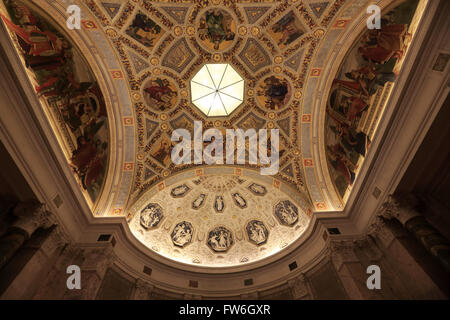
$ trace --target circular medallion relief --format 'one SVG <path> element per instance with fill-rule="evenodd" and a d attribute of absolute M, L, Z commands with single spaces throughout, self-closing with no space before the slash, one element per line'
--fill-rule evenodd
<path fill-rule="evenodd" d="M 269 232 L 268 230 L 262 221 L 257 220 L 253 220 L 249 222 L 248 222 L 246 226 L 246 230 L 249 241 L 257 245 L 262 245 L 267 242 Z"/>
<path fill-rule="evenodd" d="M 208 236 L 207 244 L 213 251 L 218 252 L 224 252 L 228 250 L 233 244 L 234 243 L 233 236 L 232 232 L 225 227 L 221 226 L 219 226 L 209 231 Z"/>
<path fill-rule="evenodd" d="M 166 111 L 172 109 L 176 105 L 178 96 L 176 87 L 173 82 L 165 78 L 161 77 L 153 77 L 144 84 L 143 89 L 143 96 L 147 105 L 151 108 L 157 111 Z"/>
<path fill-rule="evenodd" d="M 218 9 L 209 9 L 202 14 L 198 22 L 197 34 L 202 44 L 211 51 L 221 51 L 230 47 L 234 41 L 236 34 L 236 24 L 232 16 L 224 10 Z"/>
<path fill-rule="evenodd" d="M 259 105 L 265 109 L 272 110 L 278 110 L 282 109 L 286 107 L 292 95 L 292 91 L 291 87 L 289 83 L 284 77 L 271 75 L 263 79 L 259 84 L 257 90 L 257 101 Z"/>
<path fill-rule="evenodd" d="M 284 225 L 291 226 L 295 224 L 297 222 L 298 218 L 298 209 L 296 205 L 294 204 L 289 200 L 284 200 L 277 203 L 274 210 L 274 213 L 278 219 L 280 223 Z"/>
<path fill-rule="evenodd" d="M 183 247 L 190 243 L 192 241 L 193 233 L 193 227 L 191 223 L 186 221 L 182 221 L 175 226 L 171 234 L 171 238 L 175 246 Z"/>
<path fill-rule="evenodd" d="M 157 227 L 160 222 L 163 218 L 163 211 L 162 207 L 158 204 L 154 203 L 149 203 L 140 213 L 140 225 L 146 229 L 150 229 L 153 227 Z"/>

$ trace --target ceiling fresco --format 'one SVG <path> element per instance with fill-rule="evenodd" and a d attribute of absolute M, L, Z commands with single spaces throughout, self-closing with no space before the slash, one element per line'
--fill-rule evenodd
<path fill-rule="evenodd" d="M 419 0 L 405 2 L 384 14 L 381 21 L 381 30 L 367 30 L 358 40 L 348 53 L 333 83 L 326 109 L 327 114 L 326 123 L 326 151 L 331 177 L 341 198 L 347 197 L 355 180 L 374 135 L 388 98 L 399 74 L 409 44 L 415 28 L 411 25 Z"/>
<path fill-rule="evenodd" d="M 150 250 L 167 258 L 189 264 L 210 267 L 225 267 L 259 261 L 296 242 L 307 227 L 313 212 L 342 210 L 354 185 L 398 76 L 427 0 L 377 1 L 383 12 L 381 30 L 366 30 L 367 7 L 373 1 L 333 0 L 238 1 L 228 0 L 159 1 L 137 0 L 91 0 L 21 1 L 3 0 L 2 17 L 9 30 L 65 154 L 70 167 L 90 203 L 94 216 L 121 216 L 126 218 L 134 236 Z M 225 135 L 227 129 L 279 129 L 279 145 L 277 149 L 270 134 L 265 147 L 279 153 L 279 170 L 275 175 L 261 176 L 259 170 L 268 166 L 260 161 L 249 162 L 249 145 L 245 145 L 245 164 L 213 166 L 191 163 L 174 164 L 170 155 L 176 144 L 170 139 L 175 129 L 186 129 L 194 138 L 195 123 L 202 123 L 203 130 L 214 129 Z M 69 31 L 66 27 L 66 7 L 76 3 L 81 9 L 81 30 Z M 233 90 L 215 82 L 228 68 L 239 81 Z M 198 88 L 208 91 L 209 98 L 204 102 Z M 209 71 L 209 78 L 197 76 Z M 236 99 L 229 106 L 225 99 Z M 203 142 L 203 148 L 213 142 Z M 53 18 L 41 19 L 46 14 Z"/>
<path fill-rule="evenodd" d="M 49 116 L 54 122 L 54 128 L 59 134 L 61 142 L 71 168 L 81 188 L 91 204 L 95 202 L 99 195 L 103 184 L 106 172 L 109 148 L 109 132 L 105 100 L 90 68 L 70 39 L 57 28 L 21 1 L 12 1 L 4 0 L 5 14 L 0 15 L 2 20 L 10 30 L 24 61 L 37 94 L 45 103 Z"/>

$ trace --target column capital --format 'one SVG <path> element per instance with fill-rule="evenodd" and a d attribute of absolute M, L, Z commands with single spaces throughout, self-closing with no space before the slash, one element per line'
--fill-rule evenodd
<path fill-rule="evenodd" d="M 72 242 L 65 232 L 64 232 L 60 226 L 56 225 L 52 231 L 51 232 L 51 233 L 43 244 L 41 248 L 44 252 L 48 255 L 52 254 L 57 248 L 61 248 L 67 245 L 72 245 Z"/>
<path fill-rule="evenodd" d="M 367 231 L 367 235 L 371 236 L 375 236 L 379 233 L 382 232 L 383 229 L 387 227 L 385 219 L 381 216 L 383 215 L 376 215 L 373 219 L 373 220 L 369 225 Z"/>
<path fill-rule="evenodd" d="M 331 258 L 337 270 L 339 270 L 343 264 L 347 263 L 356 262 L 360 262 L 354 251 L 355 242 L 351 240 L 343 240 L 339 241 L 335 240 L 330 242 L 330 247 L 329 247 L 331 254 Z"/>
<path fill-rule="evenodd" d="M 306 281 L 306 277 L 304 273 L 300 273 L 299 275 L 294 278 L 288 280 L 287 282 L 289 286 L 290 287 L 292 288 L 299 283 L 305 283 Z"/>
<path fill-rule="evenodd" d="M 14 209 L 14 214 L 18 219 L 13 223 L 13 227 L 21 229 L 25 231 L 30 238 L 34 231 L 40 227 L 48 228 L 57 223 L 57 221 L 50 211 L 46 210 L 45 205 L 37 201 L 32 201 L 30 202 L 23 202 L 18 204 Z"/>
<path fill-rule="evenodd" d="M 381 243 L 384 247 L 388 248 L 393 242 L 395 240 L 396 236 L 387 223 L 387 220 L 381 215 L 377 215 L 379 216 L 375 216 L 373 222 L 369 225 L 367 233 L 369 237 L 377 238 Z"/>
<path fill-rule="evenodd" d="M 296 277 L 292 279 L 288 280 L 288 285 L 290 288 L 294 299 L 298 299 L 303 297 L 309 294 L 308 286 L 307 281 L 305 274 L 301 273 Z"/>
<path fill-rule="evenodd" d="M 382 205 L 379 212 L 379 215 L 387 219 L 397 218 L 404 226 L 408 220 L 421 215 L 415 208 L 416 200 L 412 195 L 389 195 L 387 200 Z"/>
<path fill-rule="evenodd" d="M 346 256 L 347 258 L 351 258 L 354 256 L 353 249 L 355 245 L 355 241 L 351 240 L 335 240 L 330 242 L 330 250 L 332 257 L 333 255 L 337 255 Z"/>

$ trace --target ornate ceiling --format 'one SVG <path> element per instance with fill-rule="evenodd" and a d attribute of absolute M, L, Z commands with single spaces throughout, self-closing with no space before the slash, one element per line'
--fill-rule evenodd
<path fill-rule="evenodd" d="M 393 10 L 401 1 L 382 0 L 378 4 L 386 13 L 382 22 L 385 31 L 367 31 L 365 22 L 368 0 L 244 1 L 220 0 L 205 1 L 89 0 L 32 1 L 28 2 L 5 0 L 2 13 L 44 106 L 77 181 L 95 216 L 125 216 L 132 232 L 147 247 L 165 257 L 186 263 L 207 266 L 228 266 L 260 260 L 295 242 L 306 228 L 313 211 L 341 211 L 348 198 L 395 82 L 426 1 L 410 0 Z M 260 177 L 261 163 L 240 165 L 212 167 L 202 164 L 176 164 L 171 161 L 172 131 L 181 128 L 193 133 L 195 121 L 201 121 L 204 129 L 215 128 L 224 134 L 226 129 L 279 129 L 279 172 L 272 176 Z M 196 106 L 192 90 L 195 77 L 206 64 L 228 64 L 243 81 L 243 94 L 233 110 L 207 115 Z M 66 28 L 66 8 L 74 2 L 81 8 L 81 30 L 71 31 Z M 221 85 L 215 87 L 218 98 L 229 93 Z M 46 46 L 51 47 L 50 53 L 37 50 Z"/>
<path fill-rule="evenodd" d="M 151 190 L 135 204 L 131 210 L 133 216 L 130 220 L 130 227 L 135 237 L 153 251 L 171 259 L 184 263 L 210 267 L 223 267 L 255 262 L 271 255 L 286 247 L 299 238 L 308 225 L 311 214 L 305 201 L 295 198 L 295 192 L 283 192 L 270 184 L 270 178 L 263 182 L 259 178 L 235 175 L 232 168 L 215 167 L 212 174 L 196 175 L 195 172 L 188 172 L 192 177 L 174 180 L 172 184 L 161 190 Z"/>

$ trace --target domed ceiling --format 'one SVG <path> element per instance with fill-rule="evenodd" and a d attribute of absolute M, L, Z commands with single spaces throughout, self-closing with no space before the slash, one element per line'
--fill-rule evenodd
<path fill-rule="evenodd" d="M 70 166 L 95 216 L 125 216 L 136 238 L 150 249 L 168 258 L 190 264 L 219 267 L 257 261 L 270 256 L 297 240 L 304 231 L 313 212 L 343 210 L 392 92 L 427 0 L 378 1 L 383 13 L 380 30 L 368 30 L 366 25 L 368 0 L 242 1 L 221 0 L 201 1 L 96 0 L 43 2 L 3 0 L 2 19 L 9 29 Z M 267 176 L 260 175 L 260 169 L 269 166 L 260 159 L 250 160 L 249 142 L 245 143 L 245 163 L 225 163 L 225 153 L 213 168 L 206 161 L 174 163 L 170 155 L 178 142 L 170 139 L 175 130 L 183 129 L 194 137 L 197 124 L 226 136 L 226 129 L 267 129 L 268 136 L 264 146 L 270 155 L 279 153 L 278 172 Z M 81 30 L 67 30 L 67 7 L 73 4 L 80 6 Z M 276 142 L 271 129 L 279 129 L 279 147 Z M 205 151 L 213 141 L 200 141 Z M 232 151 L 240 147 L 238 142 Z"/>
<path fill-rule="evenodd" d="M 133 216 L 130 220 L 130 227 L 134 235 L 144 244 L 152 250 L 164 256 L 184 263 L 210 267 L 223 267 L 255 262 L 276 253 L 297 240 L 307 227 L 311 214 L 304 199 L 296 199 L 295 192 L 283 191 L 272 186 L 269 179 L 263 182 L 257 177 L 235 175 L 234 169 L 219 167 L 209 171 L 215 173 L 200 175 L 190 171 L 191 178 L 186 177 L 174 180 L 172 184 L 161 190 L 152 190 L 139 200 L 131 210 Z"/>

